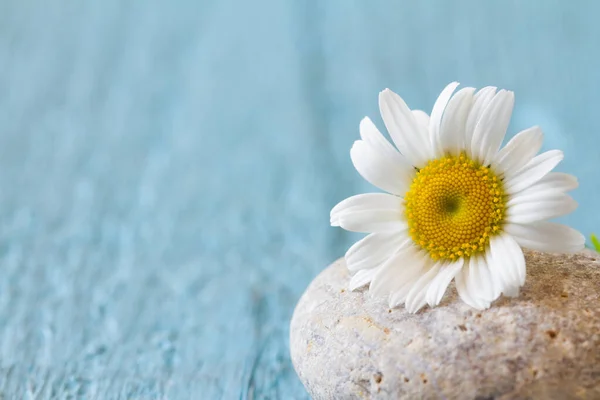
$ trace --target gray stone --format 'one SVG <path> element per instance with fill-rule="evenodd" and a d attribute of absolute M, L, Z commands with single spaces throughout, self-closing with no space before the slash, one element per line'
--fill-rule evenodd
<path fill-rule="evenodd" d="M 526 283 L 518 298 L 501 298 L 485 311 L 474 310 L 460 301 L 452 283 L 440 306 L 433 309 L 425 308 L 415 315 L 408 314 L 403 308 L 389 309 L 385 301 L 372 298 L 366 290 L 351 292 L 347 290 L 349 276 L 343 259 L 337 261 L 320 274 L 310 285 L 298 303 L 291 324 L 290 346 L 292 359 L 298 375 L 314 399 L 522 399 L 600 399 L 600 255 L 589 251 L 573 255 L 548 254 L 526 252 L 528 274 Z"/>

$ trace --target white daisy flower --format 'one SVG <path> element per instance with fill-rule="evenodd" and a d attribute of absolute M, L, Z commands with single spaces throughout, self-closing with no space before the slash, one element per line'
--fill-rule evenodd
<path fill-rule="evenodd" d="M 395 146 L 391 145 L 367 117 L 360 122 L 360 140 L 355 142 L 350 153 L 355 168 L 367 181 L 388 193 L 372 193 L 353 196 L 337 204 L 331 211 L 331 225 L 370 234 L 352 246 L 345 255 L 348 268 L 353 274 L 349 288 L 353 290 L 368 284 L 371 294 L 388 297 L 390 308 L 404 304 L 409 312 L 416 312 L 426 304 L 433 307 L 439 304 L 450 282 L 454 279 L 460 299 L 472 307 L 483 310 L 501 295 L 517 296 L 526 276 L 525 260 L 521 247 L 548 252 L 576 252 L 584 247 L 584 235 L 569 227 L 545 221 L 574 211 L 578 204 L 566 193 L 579 185 L 572 175 L 550 171 L 563 159 L 563 151 L 553 150 L 536 155 L 542 146 L 543 134 L 538 126 L 519 132 L 500 150 L 510 119 L 514 102 L 514 92 L 488 87 L 478 90 L 468 87 L 454 93 L 459 83 L 451 83 L 439 95 L 430 116 L 419 110 L 411 111 L 401 97 L 387 89 L 379 94 L 379 104 L 382 118 Z"/>

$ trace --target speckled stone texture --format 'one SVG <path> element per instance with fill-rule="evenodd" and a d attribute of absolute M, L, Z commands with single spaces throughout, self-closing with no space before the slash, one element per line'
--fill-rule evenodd
<path fill-rule="evenodd" d="M 290 344 L 293 363 L 300 378 L 314 399 L 456 399 L 600 399 L 600 255 L 586 251 L 575 255 L 544 254 L 526 251 L 528 278 L 519 298 L 501 298 L 485 311 L 474 310 L 460 301 L 452 284 L 440 306 L 433 309 L 425 308 L 415 315 L 408 314 L 403 308 L 389 309 L 385 301 L 372 298 L 366 290 L 351 292 L 347 290 L 349 275 L 342 258 L 324 271 L 313 281 L 299 301 L 292 320 Z"/>

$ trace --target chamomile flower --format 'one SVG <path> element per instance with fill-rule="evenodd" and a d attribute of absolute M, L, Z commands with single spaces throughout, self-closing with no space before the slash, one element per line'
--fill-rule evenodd
<path fill-rule="evenodd" d="M 368 182 L 388 193 L 359 194 L 346 199 L 331 209 L 331 224 L 353 232 L 370 233 L 350 248 L 345 255 L 347 266 L 353 274 L 350 284 L 351 291 L 368 284 L 371 294 L 388 297 L 390 308 L 404 304 L 409 312 L 416 312 L 426 304 L 433 307 L 439 304 L 450 282 L 454 279 L 459 296 L 467 304 L 477 309 L 485 309 L 501 295 L 517 296 L 526 278 L 525 258 L 521 247 L 547 252 L 576 252 L 584 247 L 585 238 L 576 230 L 547 220 L 573 212 L 578 204 L 566 193 L 578 186 L 577 179 L 570 175 L 552 171 L 563 158 L 562 151 L 553 150 L 538 154 L 544 136 L 538 126 L 519 132 L 501 149 L 514 105 L 514 92 L 488 87 L 478 90 L 468 87 L 455 92 L 459 83 L 451 83 L 442 92 L 435 103 L 430 116 L 419 110 L 410 110 L 401 97 L 387 89 L 379 94 L 379 104 L 382 118 L 395 146 L 386 140 L 368 117 L 360 122 L 360 140 L 355 142 L 350 153 L 355 168 Z"/>

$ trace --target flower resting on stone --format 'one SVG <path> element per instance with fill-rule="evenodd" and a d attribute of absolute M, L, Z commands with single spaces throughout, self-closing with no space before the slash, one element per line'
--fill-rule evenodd
<path fill-rule="evenodd" d="M 350 152 L 353 165 L 365 180 L 388 193 L 360 194 L 343 200 L 331 210 L 331 224 L 352 231 L 370 234 L 350 247 L 345 256 L 348 268 L 354 274 L 350 282 L 351 291 L 368 284 L 372 295 L 388 297 L 390 308 L 404 304 L 409 312 L 416 312 L 426 304 L 433 307 L 439 304 L 450 282 L 454 279 L 458 294 L 465 303 L 477 309 L 485 309 L 501 295 L 517 296 L 526 276 L 525 259 L 521 247 L 548 252 L 575 252 L 584 248 L 584 236 L 572 228 L 546 220 L 573 212 L 578 204 L 566 193 L 579 185 L 572 175 L 550 171 L 564 158 L 560 150 L 551 150 L 538 155 L 544 135 L 538 126 L 519 132 L 501 149 L 514 105 L 514 92 L 488 87 L 478 90 L 468 87 L 455 91 L 459 83 L 451 83 L 440 94 L 429 117 L 424 111 L 410 109 L 399 95 L 387 89 L 379 94 L 379 105 L 382 118 L 395 146 L 386 140 L 368 117 L 360 122 L 360 140 L 355 142 Z"/>

